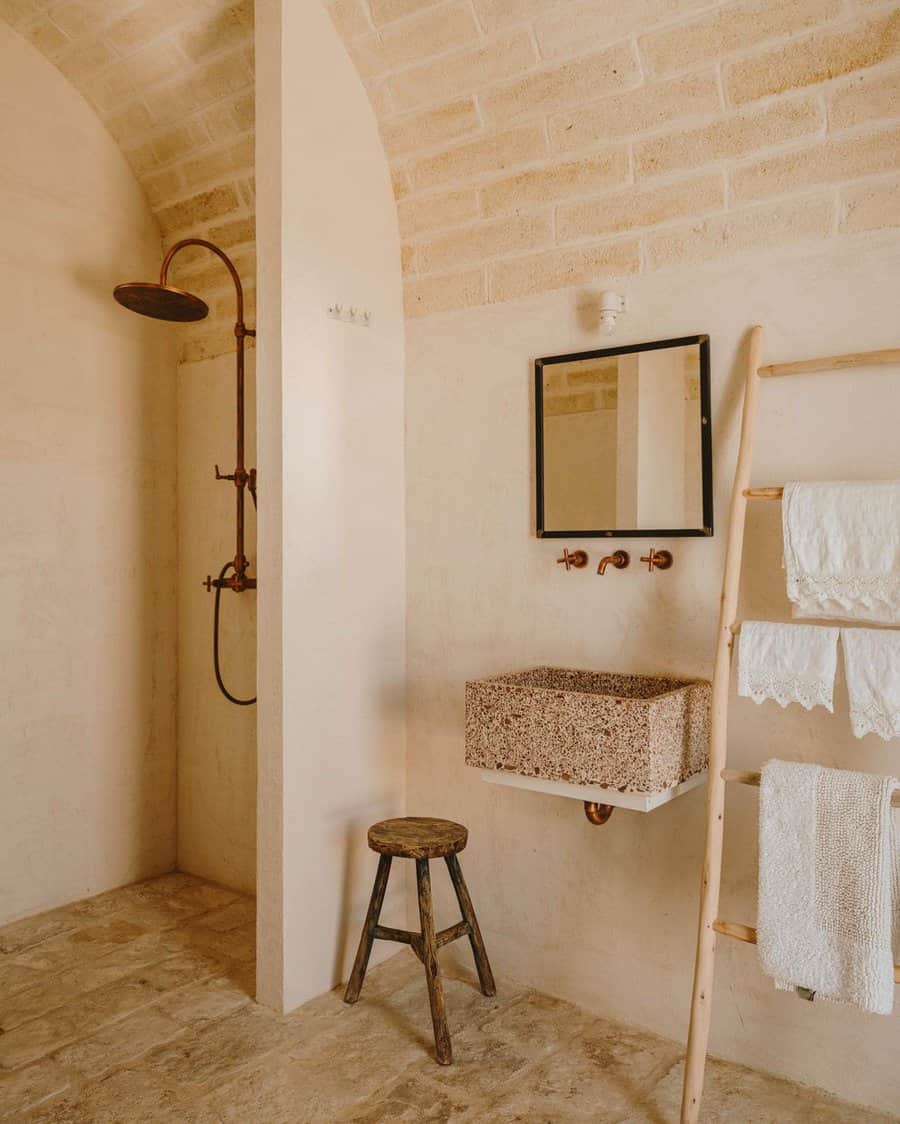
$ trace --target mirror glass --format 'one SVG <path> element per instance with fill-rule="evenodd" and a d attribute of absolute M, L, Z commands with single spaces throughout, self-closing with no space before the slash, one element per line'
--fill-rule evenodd
<path fill-rule="evenodd" d="M 540 537 L 587 536 L 712 535 L 711 429 L 709 418 L 709 337 L 696 336 L 603 350 L 542 358 L 536 362 L 537 476 L 537 530 Z"/>

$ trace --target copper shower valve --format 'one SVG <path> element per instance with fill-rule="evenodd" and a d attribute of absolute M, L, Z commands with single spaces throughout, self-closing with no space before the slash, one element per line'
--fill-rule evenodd
<path fill-rule="evenodd" d="M 648 569 L 651 574 L 654 569 L 665 570 L 671 568 L 673 561 L 673 556 L 671 552 L 667 550 L 656 551 L 653 547 L 647 556 L 641 556 L 640 561 L 648 564 Z"/>
<path fill-rule="evenodd" d="M 580 549 L 570 553 L 567 548 L 564 548 L 563 555 L 557 559 L 557 564 L 564 564 L 567 571 L 573 567 L 577 569 L 585 568 L 588 562 L 588 556 L 586 552 Z"/>
<path fill-rule="evenodd" d="M 597 574 L 604 575 L 608 565 L 612 565 L 615 569 L 624 569 L 630 564 L 630 555 L 625 550 L 618 550 L 611 555 L 603 558 L 600 562 L 598 567 Z"/>

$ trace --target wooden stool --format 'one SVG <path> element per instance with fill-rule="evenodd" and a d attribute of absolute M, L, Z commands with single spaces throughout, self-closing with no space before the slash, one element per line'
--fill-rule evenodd
<path fill-rule="evenodd" d="M 409 944 L 424 966 L 429 993 L 438 1062 L 446 1066 L 452 1063 L 452 1047 L 446 1019 L 443 991 L 436 954 L 438 949 L 463 936 L 469 937 L 482 991 L 485 996 L 495 996 L 496 988 L 479 926 L 457 857 L 467 844 L 468 830 L 460 824 L 440 819 L 410 817 L 382 821 L 368 831 L 368 846 L 381 856 L 356 958 L 344 999 L 347 1004 L 355 1003 L 360 993 L 374 941 L 380 939 Z M 385 894 L 393 857 L 415 859 L 421 932 L 417 933 L 385 927 L 378 924 Z M 460 923 L 436 933 L 434 925 L 429 859 L 445 858 L 462 915 Z"/>

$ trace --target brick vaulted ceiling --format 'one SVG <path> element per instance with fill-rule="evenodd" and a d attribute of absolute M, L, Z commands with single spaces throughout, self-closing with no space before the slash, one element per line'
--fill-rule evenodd
<path fill-rule="evenodd" d="M 408 315 L 417 316 L 675 266 L 789 241 L 845 237 L 900 224 L 900 3 L 872 0 L 420 0 L 324 0 L 369 92 L 391 164 L 400 219 Z M 0 0 L 0 14 L 50 59 L 91 102 L 124 151 L 157 214 L 166 242 L 190 233 L 207 235 L 230 250 L 245 277 L 254 272 L 253 11 L 249 0 Z M 218 264 L 198 255 L 177 275 L 187 284 L 218 295 L 217 319 L 183 342 L 185 362 L 231 350 L 229 295 Z"/>

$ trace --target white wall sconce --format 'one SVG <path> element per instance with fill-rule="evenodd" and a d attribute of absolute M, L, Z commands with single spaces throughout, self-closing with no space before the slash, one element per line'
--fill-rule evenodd
<path fill-rule="evenodd" d="M 612 335 L 615 330 L 618 316 L 627 310 L 626 298 L 612 290 L 607 290 L 600 293 L 598 305 L 600 328 L 603 335 Z"/>

